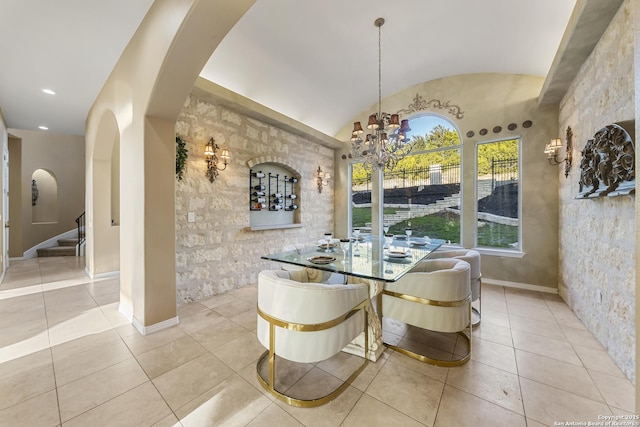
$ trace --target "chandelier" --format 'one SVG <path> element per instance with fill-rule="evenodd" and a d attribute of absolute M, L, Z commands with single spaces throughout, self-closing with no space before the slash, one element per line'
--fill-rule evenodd
<path fill-rule="evenodd" d="M 391 114 L 381 111 L 381 27 L 385 22 L 384 18 L 377 18 L 374 23 L 378 30 L 378 112 L 369 116 L 366 128 L 371 131 L 363 141 L 362 136 L 364 132 L 360 122 L 355 122 L 351 139 L 351 149 L 353 157 L 362 159 L 365 163 L 382 168 L 393 169 L 398 162 L 411 151 L 412 147 L 406 134 L 411 130 L 407 119 L 400 120 L 399 114 Z"/>

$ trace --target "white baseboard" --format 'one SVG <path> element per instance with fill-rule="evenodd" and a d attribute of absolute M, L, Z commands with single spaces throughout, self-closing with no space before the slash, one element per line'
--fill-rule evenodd
<path fill-rule="evenodd" d="M 176 315 L 176 317 L 148 326 L 143 326 L 134 316 L 132 323 L 135 328 L 139 331 L 142 336 L 147 335 L 175 326 L 179 324 L 179 319 Z"/>
<path fill-rule="evenodd" d="M 501 286 L 508 287 L 523 289 L 527 290 L 543 292 L 547 293 L 558 294 L 558 289 L 544 286 L 528 284 L 516 282 L 506 281 L 494 279 L 486 278 L 482 277 L 482 283 Z"/>
<path fill-rule="evenodd" d="M 23 257 L 10 257 L 9 259 L 10 263 L 12 261 L 21 261 L 26 259 Z"/>
<path fill-rule="evenodd" d="M 113 271 L 109 272 L 100 273 L 92 274 L 89 272 L 88 267 L 85 267 L 85 273 L 92 279 L 112 278 L 119 277 L 120 271 L 118 270 Z"/>

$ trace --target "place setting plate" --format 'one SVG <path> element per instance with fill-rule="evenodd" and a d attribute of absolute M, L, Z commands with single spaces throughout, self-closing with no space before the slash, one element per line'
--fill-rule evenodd
<path fill-rule="evenodd" d="M 319 256 L 312 256 L 307 258 L 307 262 L 308 261 L 315 264 L 324 265 L 329 264 L 337 260 L 336 259 L 335 257 L 322 255 L 317 255 Z"/>

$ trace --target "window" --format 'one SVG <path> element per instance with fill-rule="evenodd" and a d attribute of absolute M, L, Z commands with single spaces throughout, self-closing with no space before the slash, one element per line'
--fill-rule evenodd
<path fill-rule="evenodd" d="M 477 247 L 499 248 L 521 250 L 520 240 L 519 213 L 520 200 L 519 183 L 520 178 L 519 151 L 520 139 L 511 139 L 477 144 L 477 173 L 476 186 L 477 202 L 476 243 Z"/>
<path fill-rule="evenodd" d="M 395 234 L 403 234 L 406 227 L 410 224 L 414 235 L 442 239 L 452 244 L 460 244 L 461 236 L 460 230 L 461 148 L 459 134 L 452 124 L 443 118 L 432 116 L 422 116 L 410 120 L 412 142 L 414 146 L 411 154 L 400 160 L 394 169 L 384 171 L 384 224 L 389 226 L 389 232 Z"/>
<path fill-rule="evenodd" d="M 350 168 L 351 174 L 351 231 L 355 228 L 365 229 L 362 231 L 368 231 L 371 226 L 371 189 L 372 191 L 371 174 L 372 170 L 371 166 L 363 163 L 352 163 Z"/>

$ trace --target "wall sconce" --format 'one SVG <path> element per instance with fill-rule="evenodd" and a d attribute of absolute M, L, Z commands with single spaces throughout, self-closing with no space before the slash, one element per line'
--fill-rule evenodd
<path fill-rule="evenodd" d="M 565 153 L 565 159 L 561 160 L 560 161 L 558 157 L 559 151 L 562 146 L 562 140 L 559 138 L 552 139 L 550 143 L 545 146 L 544 152 L 547 156 L 547 159 L 551 165 L 555 165 L 556 166 L 565 163 L 565 177 L 568 177 L 571 168 L 572 162 L 572 138 L 573 134 L 571 128 L 567 126 L 566 135 L 566 139 L 567 143 Z"/>
<path fill-rule="evenodd" d="M 329 173 L 327 172 L 323 172 L 320 166 L 319 165 L 317 172 L 317 180 L 318 190 L 320 194 L 322 192 L 322 188 L 323 186 L 327 186 L 329 184 L 329 180 L 331 177 Z"/>
<path fill-rule="evenodd" d="M 214 138 L 210 138 L 209 142 L 206 144 L 204 152 L 207 164 L 207 168 L 206 175 L 212 184 L 217 177 L 220 171 L 225 170 L 229 162 L 231 157 L 229 152 L 226 148 L 221 150 L 220 159 L 223 163 L 223 167 L 218 167 L 219 160 L 217 154 L 219 147 L 215 142 Z"/>

